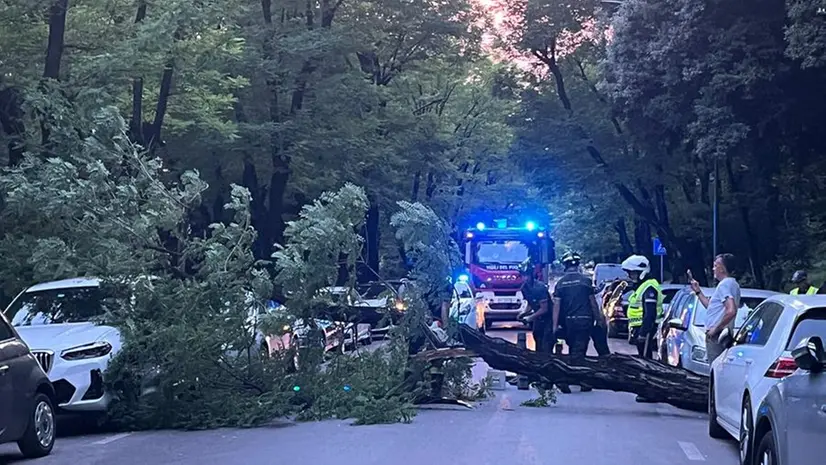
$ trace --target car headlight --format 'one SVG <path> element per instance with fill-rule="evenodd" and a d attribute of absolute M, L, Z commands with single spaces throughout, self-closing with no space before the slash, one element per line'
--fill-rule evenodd
<path fill-rule="evenodd" d="M 407 309 L 407 303 L 402 300 L 396 300 L 395 305 L 394 305 L 396 310 L 399 311 L 403 311 Z"/>
<path fill-rule="evenodd" d="M 289 325 L 285 325 L 282 327 L 282 331 L 285 333 L 289 333 L 291 330 L 291 326 Z"/>
<path fill-rule="evenodd" d="M 100 341 L 102 342 L 97 342 L 74 347 L 62 351 L 60 355 L 64 360 L 78 360 L 102 357 L 109 354 L 113 348 L 108 342 Z"/>
<path fill-rule="evenodd" d="M 704 347 L 696 346 L 692 346 L 691 351 L 691 360 L 702 363 L 708 363 L 706 350 Z"/>

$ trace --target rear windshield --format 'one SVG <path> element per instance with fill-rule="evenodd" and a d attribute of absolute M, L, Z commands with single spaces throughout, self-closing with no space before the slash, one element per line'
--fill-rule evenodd
<path fill-rule="evenodd" d="M 665 289 L 667 290 L 663 290 L 663 303 L 666 304 L 670 304 L 674 297 L 680 289 Z"/>
<path fill-rule="evenodd" d="M 826 308 L 816 308 L 810 310 L 803 314 L 796 326 L 787 346 L 787 350 L 792 350 L 798 346 L 806 339 L 813 336 L 818 336 L 826 343 Z"/>

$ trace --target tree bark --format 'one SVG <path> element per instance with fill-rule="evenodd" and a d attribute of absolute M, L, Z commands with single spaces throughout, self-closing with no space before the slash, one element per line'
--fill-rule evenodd
<path fill-rule="evenodd" d="M 461 339 L 465 346 L 484 360 L 492 368 L 514 372 L 550 383 L 578 384 L 583 382 L 597 389 L 634 393 L 655 402 L 666 403 L 682 409 L 706 413 L 708 401 L 708 378 L 695 374 L 683 369 L 668 366 L 653 360 L 621 354 L 613 354 L 603 357 L 586 357 L 577 361 L 568 356 L 561 356 L 527 350 L 506 341 L 489 337 L 465 325 L 461 325 L 459 331 Z"/>

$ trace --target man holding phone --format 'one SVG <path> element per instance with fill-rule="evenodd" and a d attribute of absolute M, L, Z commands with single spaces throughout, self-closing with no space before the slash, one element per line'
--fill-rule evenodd
<path fill-rule="evenodd" d="M 718 283 L 711 297 L 707 297 L 703 294 L 699 284 L 688 270 L 688 275 L 692 290 L 697 296 L 702 305 L 708 310 L 705 323 L 706 339 L 706 348 L 709 365 L 726 349 L 717 341 L 724 328 L 734 329 L 732 327 L 737 314 L 737 310 L 740 306 L 741 294 L 739 283 L 731 275 L 735 265 L 735 257 L 731 254 L 720 254 L 715 258 L 713 266 L 713 274 Z"/>

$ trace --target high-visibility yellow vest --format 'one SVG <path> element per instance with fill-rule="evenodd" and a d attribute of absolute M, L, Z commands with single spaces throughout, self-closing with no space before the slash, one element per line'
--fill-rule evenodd
<path fill-rule="evenodd" d="M 643 296 L 647 290 L 651 287 L 655 288 L 657 292 L 657 323 L 661 322 L 664 316 L 663 303 L 664 296 L 660 285 L 657 280 L 652 278 L 642 283 L 629 297 L 629 304 L 627 314 L 629 328 L 638 327 L 642 326 L 644 309 L 643 308 L 644 304 L 643 300 Z"/>
<path fill-rule="evenodd" d="M 805 295 L 815 295 L 818 291 L 820 289 L 813 287 L 815 286 L 810 286 Z M 798 295 L 799 293 L 799 288 L 795 288 L 789 293 L 792 295 Z"/>

